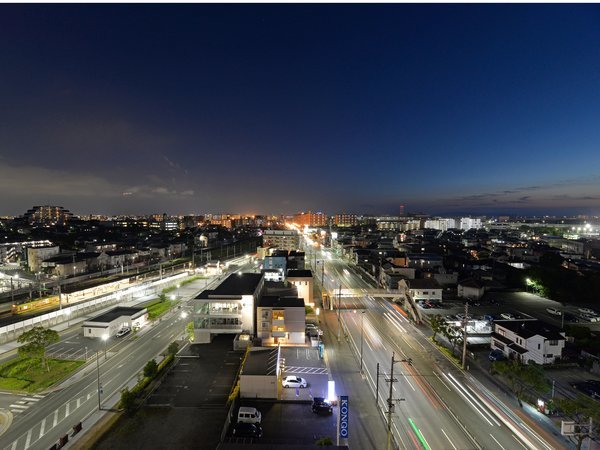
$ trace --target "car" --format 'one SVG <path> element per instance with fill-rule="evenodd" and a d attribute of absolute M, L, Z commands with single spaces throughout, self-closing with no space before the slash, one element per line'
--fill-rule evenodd
<path fill-rule="evenodd" d="M 504 354 L 501 350 L 495 349 L 491 351 L 490 352 L 488 357 L 490 361 L 501 361 L 506 359 L 505 355 Z"/>
<path fill-rule="evenodd" d="M 495 320 L 495 317 L 492 315 L 484 315 L 483 317 L 485 321 L 491 322 Z"/>
<path fill-rule="evenodd" d="M 547 308 L 546 307 L 546 311 L 550 314 L 560 316 L 562 315 L 562 311 L 559 310 L 555 308 L 551 307 Z"/>
<path fill-rule="evenodd" d="M 568 313 L 565 312 L 564 315 L 564 320 L 575 323 L 578 323 L 579 321 L 579 320 L 575 315 Z"/>
<path fill-rule="evenodd" d="M 466 320 L 471 320 L 472 318 L 472 316 L 470 315 L 465 315 L 461 313 L 457 314 L 456 313 L 456 318 L 460 321 Z"/>
<path fill-rule="evenodd" d="M 305 329 L 308 331 L 310 329 L 318 329 L 317 325 L 310 323 L 306 323 L 305 325 Z"/>
<path fill-rule="evenodd" d="M 456 316 L 454 315 L 447 315 L 443 317 L 448 321 L 452 321 L 453 322 L 458 320 Z"/>
<path fill-rule="evenodd" d="M 307 381 L 303 378 L 295 376 L 287 376 L 282 379 L 282 384 L 284 388 L 296 388 L 294 387 L 302 388 L 306 388 L 307 386 Z"/>
<path fill-rule="evenodd" d="M 515 316 L 509 313 L 502 313 L 500 314 L 501 318 L 502 318 L 506 320 L 515 320 Z"/>
<path fill-rule="evenodd" d="M 320 414 L 333 414 L 333 407 L 331 403 L 324 398 L 320 397 L 314 397 L 313 402 L 311 408 L 313 413 Z"/>
<path fill-rule="evenodd" d="M 262 437 L 262 426 L 250 423 L 241 422 L 236 424 L 233 429 L 233 435 L 237 437 L 243 437 L 258 438 Z"/>
<path fill-rule="evenodd" d="M 127 327 L 123 327 L 125 328 L 122 328 L 117 332 L 115 336 L 117 337 L 121 337 L 127 334 L 131 331 L 131 328 Z"/>
<path fill-rule="evenodd" d="M 589 308 L 578 308 L 578 311 L 585 314 L 592 315 L 597 315 L 597 313 L 593 310 Z"/>
<path fill-rule="evenodd" d="M 238 411 L 237 422 L 240 423 L 249 423 L 257 425 L 261 424 L 262 417 L 260 411 L 253 407 L 241 406 Z"/>

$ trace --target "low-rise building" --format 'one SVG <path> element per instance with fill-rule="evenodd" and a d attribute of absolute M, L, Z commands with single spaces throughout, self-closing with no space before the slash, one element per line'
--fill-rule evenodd
<path fill-rule="evenodd" d="M 298 289 L 298 297 L 304 299 L 304 303 L 309 306 L 314 307 L 313 288 L 313 275 L 311 270 L 294 270 L 290 269 L 287 273 L 287 281 Z"/>
<path fill-rule="evenodd" d="M 222 334 L 237 334 L 243 332 L 255 336 L 255 307 L 264 287 L 264 278 L 262 274 L 240 272 L 229 275 L 215 290 L 205 290 L 192 301 L 194 329 L 194 343 L 210 343 L 213 335 Z"/>
<path fill-rule="evenodd" d="M 485 291 L 485 285 L 481 282 L 473 278 L 468 278 L 458 283 L 458 297 L 473 299 L 479 300 L 484 295 Z"/>
<path fill-rule="evenodd" d="M 116 307 L 102 314 L 84 322 L 83 327 L 84 337 L 93 338 L 100 338 L 113 336 L 121 329 L 127 327 L 132 330 L 139 329 L 147 323 L 148 317 L 148 313 L 146 308 L 125 307 Z"/>
<path fill-rule="evenodd" d="M 262 345 L 287 344 L 305 344 L 305 306 L 303 298 L 289 297 L 263 296 L 260 300 L 257 309 L 257 337 L 262 338 Z"/>
<path fill-rule="evenodd" d="M 45 246 L 41 247 L 31 247 L 27 248 L 27 255 L 28 267 L 31 272 L 35 273 L 40 271 L 42 267 L 42 261 L 43 261 L 59 254 L 60 250 L 59 246 Z"/>
<path fill-rule="evenodd" d="M 263 247 L 272 247 L 284 250 L 295 250 L 299 248 L 300 238 L 298 231 L 294 230 L 274 230 L 268 229 L 263 231 Z"/>
<path fill-rule="evenodd" d="M 494 331 L 492 335 L 491 346 L 492 350 L 501 350 L 508 359 L 515 359 L 525 364 L 531 361 L 540 364 L 553 364 L 556 360 L 561 358 L 566 340 L 566 333 L 559 328 L 538 320 L 496 320 L 494 324 Z"/>
<path fill-rule="evenodd" d="M 411 297 L 416 301 L 422 300 L 429 301 L 442 302 L 442 288 L 433 278 L 429 278 L 425 279 L 415 279 L 407 281 Z"/>
<path fill-rule="evenodd" d="M 281 369 L 280 347 L 266 348 L 256 347 L 258 348 L 251 348 L 247 355 L 245 362 L 240 374 L 240 398 L 278 399 L 279 376 Z"/>

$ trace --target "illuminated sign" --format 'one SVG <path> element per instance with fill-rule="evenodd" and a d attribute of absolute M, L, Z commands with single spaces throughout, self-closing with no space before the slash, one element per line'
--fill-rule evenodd
<path fill-rule="evenodd" d="M 340 438 L 347 439 L 348 437 L 348 415 L 349 411 L 348 402 L 348 396 L 340 396 L 339 417 L 339 434 Z"/>

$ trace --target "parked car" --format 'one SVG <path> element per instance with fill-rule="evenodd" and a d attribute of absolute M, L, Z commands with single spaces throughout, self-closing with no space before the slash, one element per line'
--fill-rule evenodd
<path fill-rule="evenodd" d="M 460 321 L 465 320 L 465 317 L 467 321 L 468 320 L 472 319 L 472 316 L 470 315 L 465 315 L 461 313 L 457 314 L 456 313 L 456 318 Z"/>
<path fill-rule="evenodd" d="M 500 314 L 501 318 L 508 320 L 515 320 L 515 316 L 509 313 L 502 313 Z"/>
<path fill-rule="evenodd" d="M 489 352 L 489 360 L 492 361 L 498 361 L 505 360 L 506 358 L 502 351 L 498 350 L 499 349 L 495 349 Z"/>
<path fill-rule="evenodd" d="M 453 321 L 453 322 L 458 320 L 456 316 L 454 315 L 446 315 L 444 318 L 448 321 Z"/>
<path fill-rule="evenodd" d="M 115 336 L 117 337 L 121 337 L 127 334 L 131 331 L 131 328 L 127 327 L 123 327 L 117 332 Z"/>
<path fill-rule="evenodd" d="M 488 321 L 491 322 L 495 320 L 495 317 L 492 315 L 484 315 L 483 318 Z"/>
<path fill-rule="evenodd" d="M 555 308 L 551 307 L 547 308 L 546 307 L 546 311 L 550 314 L 560 316 L 562 315 L 562 311 L 559 310 Z"/>
<path fill-rule="evenodd" d="M 566 312 L 564 314 L 564 320 L 567 321 L 575 323 L 579 323 L 579 319 L 574 315 Z"/>
<path fill-rule="evenodd" d="M 306 323 L 305 326 L 306 331 L 308 331 L 310 329 L 318 329 L 317 325 L 310 323 Z"/>
<path fill-rule="evenodd" d="M 240 423 L 260 424 L 262 417 L 260 411 L 253 407 L 249 407 L 241 406 L 238 412 L 237 422 Z"/>
<path fill-rule="evenodd" d="M 311 408 L 313 413 L 320 414 L 333 414 L 333 409 L 332 404 L 325 399 L 321 397 L 313 397 L 313 403 Z"/>
<path fill-rule="evenodd" d="M 236 424 L 233 430 L 233 435 L 237 437 L 243 437 L 258 438 L 262 437 L 262 427 L 259 425 L 248 423 L 241 422 L 241 423 Z"/>
<path fill-rule="evenodd" d="M 581 313 L 580 316 L 580 318 L 590 322 L 599 322 L 600 320 L 600 316 L 595 315 L 593 314 L 585 313 Z"/>
<path fill-rule="evenodd" d="M 287 376 L 282 379 L 282 384 L 284 388 L 306 388 L 307 386 L 307 381 L 304 379 L 300 377 L 294 376 Z"/>
<path fill-rule="evenodd" d="M 593 315 L 597 315 L 597 313 L 593 310 L 589 308 L 578 308 L 578 311 L 585 314 Z"/>

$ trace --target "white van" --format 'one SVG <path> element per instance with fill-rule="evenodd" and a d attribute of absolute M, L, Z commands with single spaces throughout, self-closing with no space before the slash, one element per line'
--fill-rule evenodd
<path fill-rule="evenodd" d="M 257 425 L 261 423 L 261 413 L 256 408 L 252 407 L 245 407 L 243 406 L 239 408 L 238 415 L 238 420 L 237 418 L 238 423 L 251 423 Z"/>

